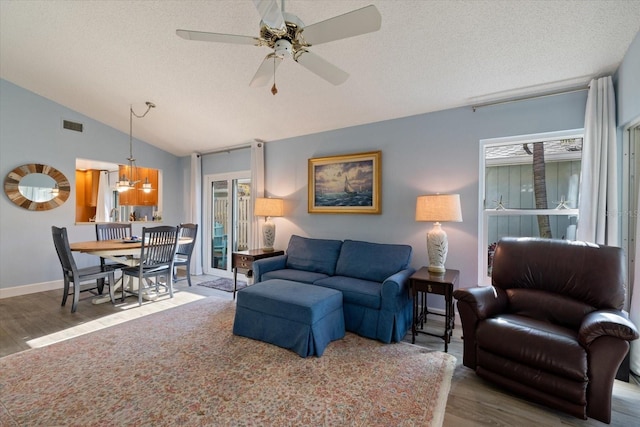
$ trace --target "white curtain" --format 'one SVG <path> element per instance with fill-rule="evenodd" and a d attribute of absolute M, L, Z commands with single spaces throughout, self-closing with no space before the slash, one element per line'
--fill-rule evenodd
<path fill-rule="evenodd" d="M 257 141 L 251 144 L 251 180 L 252 184 L 251 199 L 251 207 L 255 206 L 255 202 L 256 198 L 264 197 L 265 180 L 264 159 L 264 142 L 260 141 Z M 261 248 L 261 232 L 259 218 L 254 216 L 252 211 L 251 214 L 252 219 L 250 223 L 251 224 L 250 241 L 250 249 Z"/>
<path fill-rule="evenodd" d="M 100 171 L 99 175 L 98 190 L 96 205 L 96 211 L 95 222 L 105 222 L 110 221 L 110 215 L 112 207 L 112 201 L 111 192 L 109 184 L 109 171 Z"/>
<path fill-rule="evenodd" d="M 591 80 L 587 101 L 585 117 L 585 132 L 582 157 L 579 208 L 580 213 L 576 239 L 595 243 L 619 246 L 619 228 L 618 175 L 615 112 L 615 98 L 611 76 Z"/>
<path fill-rule="evenodd" d="M 202 257 L 202 236 L 203 232 L 202 215 L 202 176 L 201 155 L 197 153 L 191 153 L 190 166 L 190 182 L 187 196 L 185 199 L 186 222 L 198 224 L 198 231 L 194 248 L 192 255 L 190 269 L 192 275 L 199 275 L 203 274 Z"/>

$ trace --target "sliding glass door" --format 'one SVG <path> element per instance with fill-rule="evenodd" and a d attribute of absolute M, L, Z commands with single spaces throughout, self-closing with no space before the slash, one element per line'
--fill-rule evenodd
<path fill-rule="evenodd" d="M 204 273 L 225 277 L 231 277 L 231 255 L 233 251 L 247 250 L 250 237 L 250 196 L 251 186 L 250 173 L 246 172 L 210 175 L 205 176 L 206 199 L 205 262 Z"/>

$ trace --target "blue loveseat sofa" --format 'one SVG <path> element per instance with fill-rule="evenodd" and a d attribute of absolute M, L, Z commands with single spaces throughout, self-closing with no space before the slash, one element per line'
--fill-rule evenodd
<path fill-rule="evenodd" d="M 374 243 L 350 240 L 346 241 L 308 238 L 293 235 L 290 239 L 286 254 L 256 261 L 253 265 L 255 281 L 260 282 L 272 279 L 282 279 L 334 289 L 342 292 L 345 326 L 346 330 L 368 338 L 376 339 L 386 343 L 401 341 L 411 326 L 412 310 L 408 279 L 415 270 L 409 267 L 413 247 L 407 245 Z"/>

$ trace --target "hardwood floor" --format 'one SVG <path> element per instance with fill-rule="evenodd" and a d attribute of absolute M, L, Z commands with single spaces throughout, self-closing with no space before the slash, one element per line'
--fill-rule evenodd
<path fill-rule="evenodd" d="M 194 285 L 190 289 L 185 281 L 178 282 L 174 298 L 162 297 L 158 301 L 144 303 L 142 307 L 138 307 L 137 299 L 130 297 L 123 303 L 93 305 L 89 295 L 82 296 L 76 313 L 70 314 L 70 300 L 65 307 L 60 307 L 62 290 L 51 291 L 9 298 L 0 299 L 0 357 L 35 347 L 39 347 L 97 330 L 209 296 L 215 296 L 231 300 L 231 293 L 199 286 L 195 283 L 211 280 L 213 276 L 198 276 L 192 278 Z M 456 357 L 458 361 L 451 385 L 444 422 L 444 427 L 489 426 L 605 426 L 600 422 L 592 419 L 582 420 L 565 414 L 521 399 L 477 377 L 474 372 L 462 365 L 462 345 L 460 325 L 456 325 L 452 342 L 449 346 L 449 353 Z M 640 418 L 640 387 L 633 379 L 631 383 L 615 381 L 612 403 L 613 408 L 611 425 L 623 427 L 637 426 Z M 416 339 L 416 344 L 430 349 L 443 351 L 444 345 L 441 339 L 420 334 Z M 412 337 L 408 334 L 404 341 L 410 342 Z"/>

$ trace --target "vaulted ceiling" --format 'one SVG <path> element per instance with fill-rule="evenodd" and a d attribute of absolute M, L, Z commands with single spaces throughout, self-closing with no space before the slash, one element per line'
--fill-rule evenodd
<path fill-rule="evenodd" d="M 128 134 L 130 105 L 143 113 L 146 101 L 153 101 L 158 107 L 134 125 L 134 136 L 179 156 L 244 144 L 257 138 L 269 141 L 522 95 L 587 84 L 591 78 L 614 73 L 640 28 L 640 1 L 543 1 L 287 0 L 284 8 L 309 25 L 374 3 L 383 18 L 380 31 L 310 47 L 312 52 L 351 74 L 346 82 L 335 87 L 291 60 L 285 60 L 276 72 L 277 96 L 270 93 L 271 84 L 256 89 L 248 85 L 269 49 L 265 47 L 191 41 L 176 36 L 176 28 L 259 37 L 260 16 L 251 0 L 181 1 L 30 1 L 0 0 L 0 77 Z"/>

